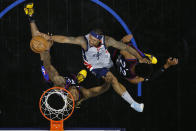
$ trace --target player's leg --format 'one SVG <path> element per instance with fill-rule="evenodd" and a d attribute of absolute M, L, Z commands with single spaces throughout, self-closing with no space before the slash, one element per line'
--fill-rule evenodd
<path fill-rule="evenodd" d="M 95 97 L 102 94 L 107 91 L 110 87 L 110 83 L 104 83 L 103 85 L 90 88 L 91 89 L 82 88 L 80 89 L 82 93 L 86 99 L 93 97 Z"/>
<path fill-rule="evenodd" d="M 106 78 L 108 77 L 112 78 L 112 80 L 108 82 L 111 82 L 112 86 L 115 91 L 116 92 L 126 101 L 130 104 L 132 108 L 139 112 L 142 112 L 143 110 L 144 105 L 142 104 L 140 104 L 135 101 L 134 100 L 123 85 L 119 83 L 116 77 L 110 72 L 108 72 L 106 76 Z M 107 79 L 106 80 L 107 82 Z"/>
<path fill-rule="evenodd" d="M 126 90 L 127 89 L 123 86 L 121 86 L 116 77 L 110 72 L 109 71 L 106 75 L 106 77 L 104 78 L 106 82 L 110 82 L 111 83 L 114 90 L 121 96 Z M 108 79 L 109 76 L 110 79 Z"/>
<path fill-rule="evenodd" d="M 110 87 L 111 84 L 109 83 L 104 83 L 103 85 L 90 88 L 91 89 L 87 89 L 83 87 L 80 88 L 80 90 L 83 96 L 83 98 L 79 100 L 76 104 L 78 106 L 84 101 L 90 98 L 95 97 L 102 94 L 107 91 Z"/>

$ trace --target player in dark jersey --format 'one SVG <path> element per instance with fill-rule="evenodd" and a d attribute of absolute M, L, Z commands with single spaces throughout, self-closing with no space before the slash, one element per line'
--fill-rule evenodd
<path fill-rule="evenodd" d="M 170 67 L 175 65 L 178 64 L 178 59 L 176 58 L 171 58 L 173 57 L 168 58 L 165 64 L 158 70 L 154 72 L 153 73 L 153 69 L 152 64 L 140 63 L 138 61 L 135 56 L 132 55 L 126 51 L 125 51 L 113 49 L 111 50 L 110 50 L 112 57 L 112 59 L 114 63 L 116 68 L 121 76 L 128 80 L 131 83 L 136 84 L 140 82 L 147 82 L 155 79 L 158 77 Z M 131 38 L 132 40 L 132 35 L 128 35 L 123 37 L 122 42 L 126 43 L 130 46 L 134 47 L 130 42 Z M 141 53 L 141 51 L 137 49 L 138 53 L 143 57 L 145 57 L 145 54 Z M 147 55 L 151 58 L 154 56 Z M 152 61 L 151 63 L 153 63 Z"/>

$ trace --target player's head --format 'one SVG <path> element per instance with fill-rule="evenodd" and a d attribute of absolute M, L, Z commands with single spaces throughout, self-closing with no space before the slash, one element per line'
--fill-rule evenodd
<path fill-rule="evenodd" d="M 150 76 L 152 74 L 153 70 L 153 68 L 151 64 L 142 63 L 138 63 L 137 65 L 136 63 L 135 69 L 135 73 L 137 76 L 145 78 Z"/>
<path fill-rule="evenodd" d="M 77 82 L 80 83 L 83 81 L 85 80 L 83 79 L 85 79 L 87 75 L 87 71 L 83 69 L 83 70 L 80 71 L 77 75 Z"/>
<path fill-rule="evenodd" d="M 100 45 L 100 42 L 103 36 L 103 32 L 99 29 L 95 29 L 93 30 L 88 34 L 90 34 L 89 37 L 89 41 L 90 45 L 97 47 Z"/>

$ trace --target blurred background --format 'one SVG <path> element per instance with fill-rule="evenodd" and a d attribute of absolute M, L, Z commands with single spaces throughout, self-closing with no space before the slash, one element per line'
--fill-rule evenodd
<path fill-rule="evenodd" d="M 133 34 L 139 49 L 146 53 L 154 54 L 158 60 L 158 64 L 154 66 L 155 70 L 161 67 L 165 62 L 168 57 L 175 57 L 179 58 L 179 65 L 172 67 L 160 77 L 154 81 L 142 84 L 142 97 L 137 97 L 137 86 L 131 84 L 117 76 L 120 82 L 122 82 L 133 97 L 140 102 L 144 102 L 145 106 L 143 113 L 138 113 L 131 109 L 127 103 L 111 89 L 107 93 L 87 101 L 82 104 L 80 109 L 76 109 L 72 117 L 64 122 L 64 127 L 83 127 L 116 128 L 125 128 L 129 131 L 161 131 L 165 130 L 180 131 L 184 130 L 188 127 L 193 130 L 196 129 L 195 124 L 195 110 L 194 101 L 196 97 L 196 91 L 194 83 L 196 57 L 195 52 L 196 47 L 195 42 L 196 27 L 195 12 L 196 1 L 192 0 L 187 1 L 185 0 L 147 0 L 100 0 L 112 8 L 125 22 L 131 30 Z M 0 21 L 0 92 L 0 128 L 49 128 L 49 122 L 41 114 L 38 107 L 38 102 L 43 91 L 49 88 L 43 79 L 40 70 L 40 58 L 38 54 L 33 53 L 29 47 L 29 43 L 31 39 L 31 34 L 28 20 L 23 11 L 24 3 L 22 3 L 6 14 Z M 37 26 L 41 32 L 71 36 L 78 36 L 87 34 L 92 29 L 96 27 L 102 29 L 106 35 L 113 36 L 116 40 L 120 40 L 126 33 L 114 17 L 101 7 L 88 0 L 40 0 L 34 1 L 35 7 L 35 18 Z M 83 68 L 81 52 L 81 47 L 74 45 L 64 45 L 55 43 L 51 50 L 52 62 L 62 76 L 65 72 L 76 73 Z M 97 84 L 97 80 L 90 73 L 89 76 L 85 81 L 84 86 L 89 88 Z M 0 12 L 9 5 L 15 0 L 0 0 Z M 26 3 L 33 1 L 27 0 Z"/>

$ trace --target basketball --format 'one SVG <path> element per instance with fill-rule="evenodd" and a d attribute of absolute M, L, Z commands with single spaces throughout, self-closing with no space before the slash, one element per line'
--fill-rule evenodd
<path fill-rule="evenodd" d="M 36 36 L 32 38 L 30 42 L 30 47 L 32 51 L 36 53 L 40 53 L 48 49 L 49 49 L 49 44 L 47 40 L 42 37 L 38 36 Z"/>

